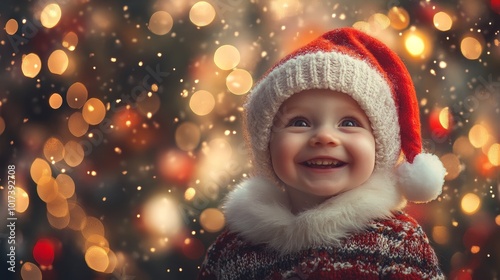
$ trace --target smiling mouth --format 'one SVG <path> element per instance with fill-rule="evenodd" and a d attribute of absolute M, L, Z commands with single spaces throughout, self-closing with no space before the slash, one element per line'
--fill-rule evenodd
<path fill-rule="evenodd" d="M 310 160 L 300 163 L 303 165 L 307 167 L 314 168 L 326 169 L 331 168 L 338 168 L 346 165 L 347 163 L 338 160 L 328 159 L 313 159 L 315 160 Z"/>

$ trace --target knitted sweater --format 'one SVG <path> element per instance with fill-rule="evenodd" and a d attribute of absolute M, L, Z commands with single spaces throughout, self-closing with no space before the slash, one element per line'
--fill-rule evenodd
<path fill-rule="evenodd" d="M 199 279 L 336 279 L 444 279 L 435 254 L 426 235 L 416 221 L 400 210 L 405 204 L 391 180 L 386 174 L 375 174 L 368 182 L 359 187 L 330 199 L 318 206 L 297 215 L 292 214 L 285 194 L 267 181 L 259 179 L 249 179 L 230 194 L 225 205 L 225 211 L 228 228 L 216 240 L 208 250 L 199 274 Z M 390 184 L 381 186 L 382 181 Z"/>

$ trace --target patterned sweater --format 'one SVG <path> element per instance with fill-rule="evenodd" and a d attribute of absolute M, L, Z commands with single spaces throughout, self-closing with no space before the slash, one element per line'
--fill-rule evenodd
<path fill-rule="evenodd" d="M 337 195 L 314 207 L 296 214 L 292 213 L 287 195 L 275 185 L 264 178 L 251 178 L 246 180 L 228 195 L 224 208 L 228 229 L 222 233 L 208 250 L 199 274 L 199 279 L 225 279 L 229 280 L 248 279 L 438 279 L 444 279 L 434 251 L 430 245 L 426 235 L 416 221 L 402 211 L 406 203 L 391 176 L 385 173 L 375 172 L 365 184 Z"/>
<path fill-rule="evenodd" d="M 298 252 L 281 255 L 262 244 L 254 245 L 243 239 L 237 234 L 226 231 L 220 235 L 212 246 L 208 250 L 206 259 L 201 268 L 199 279 L 225 279 L 229 280 L 258 279 L 445 279 L 439 268 L 436 256 L 420 226 L 410 217 L 403 213 L 397 213 L 394 218 L 371 222 L 365 231 L 351 236 L 344 240 L 340 247 L 330 246 L 320 246 L 303 250 Z"/>

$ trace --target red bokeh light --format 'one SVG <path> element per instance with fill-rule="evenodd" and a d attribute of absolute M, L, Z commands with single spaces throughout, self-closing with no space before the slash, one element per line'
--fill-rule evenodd
<path fill-rule="evenodd" d="M 33 251 L 33 256 L 36 261 L 42 266 L 51 266 L 54 260 L 55 254 L 55 247 L 52 241 L 48 239 L 44 238 L 38 240 L 34 246 Z"/>

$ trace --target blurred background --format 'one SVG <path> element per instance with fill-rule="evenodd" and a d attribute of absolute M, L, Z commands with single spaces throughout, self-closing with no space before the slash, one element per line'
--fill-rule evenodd
<path fill-rule="evenodd" d="M 337 27 L 354 26 L 382 40 L 401 56 L 412 74 L 420 102 L 425 148 L 440 157 L 448 171 L 443 192 L 436 201 L 423 205 L 409 205 L 407 209 L 423 226 L 449 279 L 498 279 L 500 275 L 500 209 L 499 205 L 500 137 L 500 0 L 453 1 L 407 0 L 366 1 L 232 0 L 150 0 L 140 1 L 40 0 L 24 1 L 2 0 L 0 7 L 0 211 L 1 279 L 194 279 L 208 247 L 225 225 L 220 206 L 226 193 L 252 170 L 241 132 L 241 107 L 247 93 L 265 71 L 282 56 L 326 31 Z"/>

